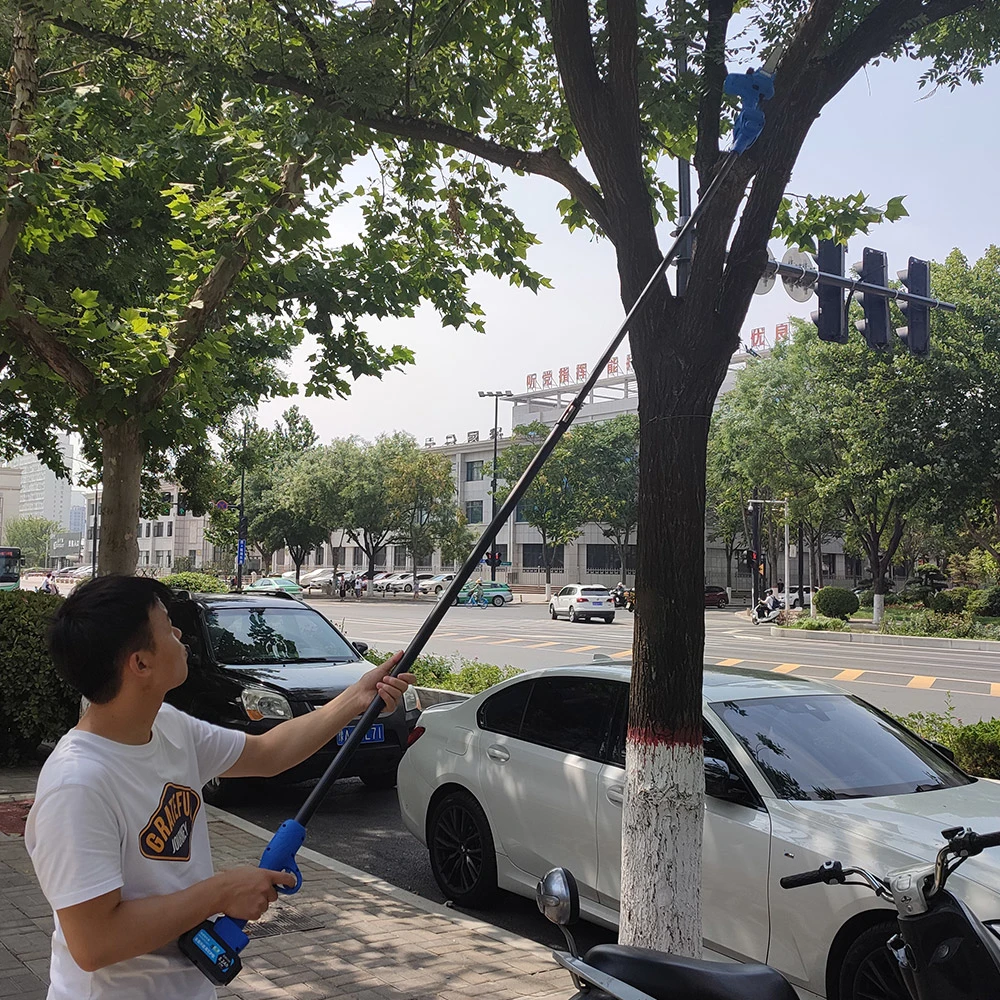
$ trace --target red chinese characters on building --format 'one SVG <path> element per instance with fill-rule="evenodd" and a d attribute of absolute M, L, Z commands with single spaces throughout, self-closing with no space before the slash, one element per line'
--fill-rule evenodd
<path fill-rule="evenodd" d="M 563 385 L 570 384 L 571 381 L 570 376 L 570 368 L 567 366 L 558 368 L 558 373 L 559 385 Z"/>
<path fill-rule="evenodd" d="M 753 328 L 751 331 L 751 347 L 756 348 L 761 348 L 765 347 L 765 328 Z"/>
<path fill-rule="evenodd" d="M 538 380 L 537 373 L 527 375 L 526 380 L 526 386 L 528 390 L 538 389 Z"/>
<path fill-rule="evenodd" d="M 542 387 L 552 387 L 554 383 L 553 373 L 550 369 L 542 372 Z"/>
<path fill-rule="evenodd" d="M 577 382 L 586 381 L 588 374 L 588 368 L 587 364 L 576 364 L 576 378 Z"/>
<path fill-rule="evenodd" d="M 775 328 L 775 344 L 779 343 L 788 339 L 789 337 L 789 326 L 786 322 L 781 324 L 777 324 Z"/>
<path fill-rule="evenodd" d="M 610 359 L 607 365 L 607 374 L 610 376 L 620 374 L 619 362 L 619 358 L 615 357 Z"/>

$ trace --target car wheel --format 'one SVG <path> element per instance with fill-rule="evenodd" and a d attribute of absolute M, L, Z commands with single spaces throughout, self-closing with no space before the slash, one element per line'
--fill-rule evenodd
<path fill-rule="evenodd" d="M 217 777 L 203 785 L 203 798 L 209 804 L 220 807 L 236 805 L 245 801 L 248 793 L 248 781 L 241 779 L 225 779 Z"/>
<path fill-rule="evenodd" d="M 406 584 L 403 589 L 404 591 L 408 593 L 412 592 L 413 587 L 409 584 Z"/>
<path fill-rule="evenodd" d="M 793 608 L 791 609 L 797 609 L 800 607 L 800 603 L 798 599 L 796 598 L 797 599 L 793 599 L 791 607 Z"/>
<path fill-rule="evenodd" d="M 435 587 L 435 594 L 439 596 L 442 592 L 443 588 L 440 584 Z"/>
<path fill-rule="evenodd" d="M 497 892 L 497 872 L 495 848 L 488 821 L 481 807 L 474 797 L 463 791 L 456 791 L 446 796 L 437 803 L 431 815 L 428 827 L 428 844 L 433 875 L 443 894 L 458 905 L 475 907 L 485 905 Z"/>
<path fill-rule="evenodd" d="M 496 607 L 501 607 L 504 605 L 505 601 L 502 595 L 494 595 L 491 600 L 491 603 Z"/>
<path fill-rule="evenodd" d="M 396 786 L 397 780 L 397 773 L 395 768 L 389 771 L 375 772 L 359 775 L 365 786 L 374 789 L 390 789 Z"/>
<path fill-rule="evenodd" d="M 727 606 L 728 602 L 726 598 L 720 598 L 717 605 L 718 609 L 723 609 Z"/>
<path fill-rule="evenodd" d="M 557 618 L 557 614 L 554 605 L 550 604 L 549 608 L 550 618 L 554 620 Z"/>
<path fill-rule="evenodd" d="M 579 619 L 577 614 L 575 608 L 571 608 L 569 612 L 569 621 L 574 623 L 578 621 Z"/>
<path fill-rule="evenodd" d="M 883 920 L 864 931 L 854 942 L 849 949 L 842 964 L 839 988 L 839 1000 L 909 1000 L 910 995 L 900 975 L 898 963 L 886 946 L 887 941 L 898 932 L 897 920 Z"/>
<path fill-rule="evenodd" d="M 614 622 L 614 615 L 608 615 L 603 617 L 604 623 L 611 624 Z"/>

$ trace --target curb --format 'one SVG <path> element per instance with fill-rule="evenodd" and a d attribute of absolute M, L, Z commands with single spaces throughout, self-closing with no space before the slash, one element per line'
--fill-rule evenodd
<path fill-rule="evenodd" d="M 436 903 L 396 886 L 371 874 L 352 867 L 309 848 L 300 847 L 297 855 L 343 876 L 353 879 L 378 892 L 391 897 L 397 901 L 436 916 L 443 917 L 456 924 L 501 941 L 506 945 L 527 950 L 543 949 L 548 953 L 549 949 L 537 942 L 457 910 L 445 904 Z M 261 827 L 219 808 L 206 804 L 208 819 L 225 822 L 268 843 L 274 834 Z"/>
<path fill-rule="evenodd" d="M 906 646 L 917 648 L 996 652 L 1000 650 L 1000 642 L 993 640 L 984 640 L 937 637 L 906 636 L 875 633 L 838 632 L 831 631 L 792 629 L 778 626 L 770 626 L 771 637 L 782 638 L 799 638 L 891 646 Z"/>

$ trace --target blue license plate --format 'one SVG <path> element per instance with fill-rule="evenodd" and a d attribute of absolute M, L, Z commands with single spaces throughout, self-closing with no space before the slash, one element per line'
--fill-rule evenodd
<path fill-rule="evenodd" d="M 367 743 L 384 742 L 384 724 L 375 724 L 368 731 L 362 741 L 362 743 Z M 337 744 L 342 745 L 347 739 L 356 727 L 350 726 L 341 730 L 337 737 Z"/>
<path fill-rule="evenodd" d="M 603 602 L 599 600 L 596 600 L 591 602 L 593 606 L 602 606 Z"/>

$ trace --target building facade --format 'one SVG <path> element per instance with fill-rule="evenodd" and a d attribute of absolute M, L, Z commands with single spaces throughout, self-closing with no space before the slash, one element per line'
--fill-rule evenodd
<path fill-rule="evenodd" d="M 21 469 L 10 466 L 2 466 L 0 470 L 0 539 L 5 539 L 4 530 L 7 521 L 18 516 L 20 499 L 20 486 L 22 474 Z"/>
<path fill-rule="evenodd" d="M 12 460 L 10 465 L 21 470 L 21 488 L 17 515 L 21 517 L 37 517 L 53 521 L 65 530 L 71 530 L 70 511 L 73 504 L 73 488 L 69 479 L 60 478 L 35 456 L 24 454 Z M 69 435 L 60 435 L 57 439 L 60 453 L 67 468 L 72 468 L 74 448 Z"/>

